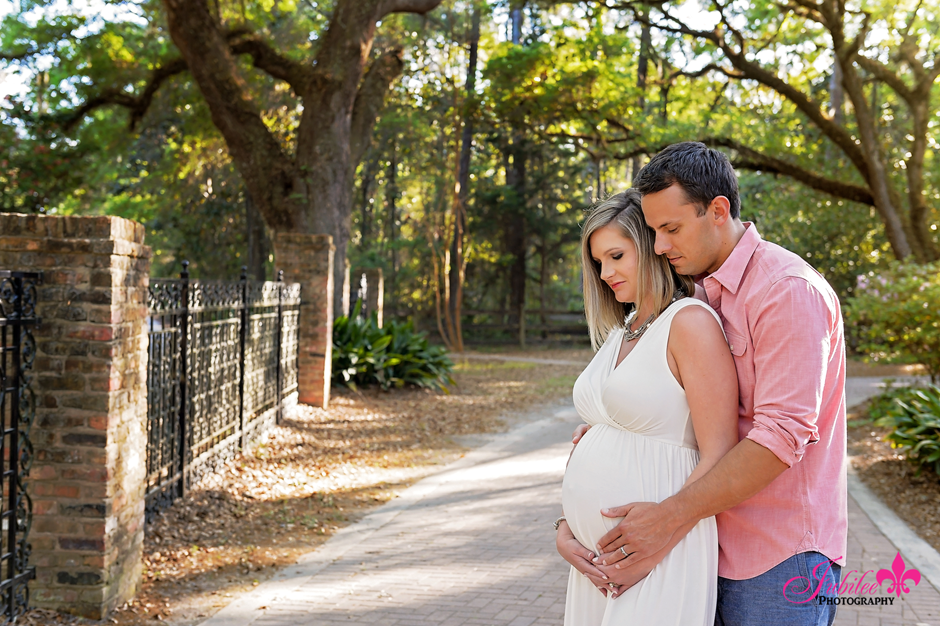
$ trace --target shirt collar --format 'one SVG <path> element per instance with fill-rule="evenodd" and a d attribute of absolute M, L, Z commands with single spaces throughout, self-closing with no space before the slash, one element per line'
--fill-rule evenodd
<path fill-rule="evenodd" d="M 750 222 L 744 222 L 745 232 L 734 248 L 729 256 L 716 271 L 707 277 L 714 279 L 730 292 L 734 294 L 738 289 L 743 278 L 745 270 L 762 239 L 755 226 Z"/>

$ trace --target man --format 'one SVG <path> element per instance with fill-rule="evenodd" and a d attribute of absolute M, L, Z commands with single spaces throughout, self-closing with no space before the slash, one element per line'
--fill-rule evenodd
<path fill-rule="evenodd" d="M 660 503 L 634 503 L 602 512 L 609 517 L 626 517 L 598 543 L 596 562 L 628 573 L 622 578 L 602 567 L 612 581 L 630 585 L 640 576 L 631 565 L 656 553 L 699 520 L 717 514 L 719 537 L 719 576 L 716 624 L 833 624 L 835 608 L 814 601 L 821 579 L 838 587 L 841 568 L 834 563 L 845 555 L 847 526 L 846 483 L 843 467 L 846 447 L 845 356 L 842 318 L 837 297 L 826 281 L 800 257 L 761 238 L 753 224 L 741 222 L 737 180 L 726 156 L 699 143 L 679 143 L 664 149 L 643 168 L 634 184 L 643 196 L 642 205 L 646 222 L 656 232 L 656 252 L 667 257 L 678 273 L 700 277 L 709 304 L 719 313 L 735 362 L 739 386 L 739 443 L 702 478 Z"/>

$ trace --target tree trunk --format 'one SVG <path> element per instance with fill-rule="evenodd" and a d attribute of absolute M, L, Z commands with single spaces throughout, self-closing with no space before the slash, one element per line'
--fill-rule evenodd
<path fill-rule="evenodd" d="M 649 23 L 644 21 L 641 30 L 640 46 L 638 59 L 637 78 L 637 85 L 639 92 L 637 103 L 638 111 L 638 116 L 645 118 L 646 114 L 646 99 L 645 95 L 648 78 L 650 55 L 650 51 L 652 46 L 651 35 L 651 27 Z M 631 182 L 636 179 L 642 166 L 642 156 L 638 155 L 630 159 L 631 178 Z M 641 7 L 640 14 L 645 16 Z"/>
<path fill-rule="evenodd" d="M 475 83 L 480 31 L 480 9 L 473 7 L 472 11 L 463 124 L 457 178 L 457 186 L 454 205 L 453 234 L 451 245 L 449 285 L 450 300 L 449 305 L 450 315 L 453 322 L 455 334 L 453 344 L 457 352 L 463 352 L 464 348 L 462 333 L 461 314 L 466 263 L 464 257 L 464 246 L 466 226 L 466 210 L 469 193 L 469 180 L 473 133 L 473 113 L 470 106 L 475 97 Z"/>
<path fill-rule="evenodd" d="M 360 246 L 364 249 L 368 249 L 371 243 L 373 226 L 375 215 L 373 204 L 376 185 L 376 180 L 379 168 L 377 155 L 370 155 L 363 166 L 360 182 L 360 190 L 358 201 L 360 208 L 360 229 L 361 239 Z"/>
<path fill-rule="evenodd" d="M 245 199 L 246 225 L 248 249 L 247 267 L 249 276 L 254 280 L 265 281 L 266 277 L 265 264 L 270 253 L 271 247 L 266 233 L 264 221 L 251 199 L 250 193 L 245 192 Z"/>
<path fill-rule="evenodd" d="M 397 202 L 399 195 L 397 184 L 397 172 L 398 168 L 397 157 L 397 138 L 393 138 L 391 145 L 391 154 L 386 176 L 386 186 L 385 193 L 387 212 L 387 238 L 390 251 L 391 264 L 390 283 L 387 293 L 396 295 L 398 268 L 398 244 L 397 239 L 398 235 L 397 224 L 398 217 Z"/>
<path fill-rule="evenodd" d="M 911 105 L 913 121 L 913 140 L 911 148 L 911 156 L 905 160 L 908 185 L 908 194 L 910 209 L 910 218 L 911 228 L 918 245 L 922 252 L 923 259 L 930 262 L 938 260 L 940 255 L 931 237 L 928 222 L 929 212 L 924 191 L 924 160 L 926 151 L 929 115 L 929 89 L 925 98 Z"/>
<path fill-rule="evenodd" d="M 844 126 L 844 103 L 843 72 L 839 60 L 836 56 L 833 61 L 833 73 L 830 79 L 830 114 L 834 122 L 840 126 Z"/>
<path fill-rule="evenodd" d="M 509 298 L 510 324 L 519 324 L 520 334 L 524 320 L 527 239 L 525 213 L 526 195 L 526 150 L 524 132 L 518 124 L 512 124 L 512 142 L 506 152 L 506 184 L 512 191 L 512 201 L 508 203 L 504 234 L 504 243 L 506 251 L 513 259 L 509 269 Z M 521 7 L 512 11 L 512 26 L 513 44 L 520 45 L 523 14 Z"/>
<path fill-rule="evenodd" d="M 839 61 L 843 69 L 843 83 L 854 109 L 863 154 L 867 167 L 868 181 L 876 207 L 885 225 L 885 233 L 897 258 L 904 259 L 915 253 L 901 218 L 885 165 L 877 135 L 875 116 L 866 99 L 861 78 L 849 55 L 839 54 Z"/>
<path fill-rule="evenodd" d="M 507 203 L 504 235 L 505 249 L 513 260 L 509 268 L 510 314 L 510 324 L 521 323 L 520 316 L 525 304 L 527 235 L 525 214 L 526 194 L 526 155 L 520 132 L 516 137 L 516 141 L 509 148 L 506 168 L 507 185 L 512 191 L 512 201 Z"/>

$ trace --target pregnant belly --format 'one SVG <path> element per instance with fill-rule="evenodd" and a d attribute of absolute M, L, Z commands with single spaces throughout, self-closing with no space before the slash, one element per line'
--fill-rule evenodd
<path fill-rule="evenodd" d="M 601 509 L 619 506 L 635 502 L 659 502 L 677 492 L 682 486 L 699 459 L 696 451 L 664 443 L 607 425 L 595 425 L 578 444 L 569 462 L 563 482 L 562 499 L 564 513 L 575 536 L 586 547 L 593 549 L 599 539 L 623 518 L 608 518 L 601 515 Z"/>

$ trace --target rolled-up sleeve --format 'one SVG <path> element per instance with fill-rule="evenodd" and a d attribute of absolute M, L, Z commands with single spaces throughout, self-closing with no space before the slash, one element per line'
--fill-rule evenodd
<path fill-rule="evenodd" d="M 747 437 L 768 449 L 790 467 L 801 459 L 808 445 L 818 442 L 817 418 L 819 414 L 830 349 L 833 314 L 826 297 L 804 278 L 790 276 L 769 286 L 758 308 L 758 315 L 752 319 L 751 335 L 754 346 L 754 424 Z"/>

